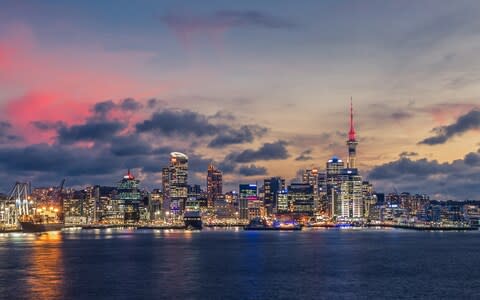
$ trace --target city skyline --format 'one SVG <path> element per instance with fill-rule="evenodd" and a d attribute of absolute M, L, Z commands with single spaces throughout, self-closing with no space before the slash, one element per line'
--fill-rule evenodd
<path fill-rule="evenodd" d="M 324 169 L 326 161 L 335 155 L 346 161 L 350 96 L 353 100 L 358 143 L 357 160 L 361 175 L 373 183 L 377 191 L 388 192 L 394 190 L 428 194 L 434 199 L 478 199 L 478 183 L 480 179 L 480 148 L 478 136 L 480 114 L 474 51 L 480 44 L 476 33 L 468 29 L 478 25 L 479 4 L 474 2 L 437 5 L 432 2 L 366 3 L 326 1 L 321 3 L 307 2 L 293 11 L 289 2 L 269 3 L 244 2 L 228 7 L 221 4 L 191 2 L 188 11 L 169 1 L 156 4 L 144 2 L 134 8 L 128 3 L 71 3 L 59 7 L 55 1 L 40 3 L 7 1 L 0 15 L 4 21 L 0 27 L 0 103 L 2 110 L 0 129 L 0 147 L 2 191 L 6 193 L 15 181 L 31 181 L 37 186 L 52 184 L 66 178 L 69 185 L 80 186 L 91 184 L 111 185 L 127 169 L 131 169 L 148 189 L 161 187 L 162 169 L 168 164 L 170 152 L 179 151 L 189 155 L 189 182 L 204 185 L 208 165 L 213 161 L 222 172 L 225 189 L 234 189 L 239 183 L 261 181 L 267 177 L 281 176 L 289 180 L 299 177 L 299 170 L 315 167 Z M 409 22 L 401 21 L 407 13 Z"/>

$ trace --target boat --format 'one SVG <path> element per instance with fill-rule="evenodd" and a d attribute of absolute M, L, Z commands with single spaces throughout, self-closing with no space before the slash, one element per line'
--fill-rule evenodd
<path fill-rule="evenodd" d="M 22 216 L 19 220 L 20 226 L 21 224 L 22 231 L 28 233 L 41 232 L 54 231 L 58 231 L 64 228 L 64 223 L 57 218 L 51 218 L 44 216 L 36 214 L 37 215 L 28 215 Z"/>
<path fill-rule="evenodd" d="M 200 211 L 196 210 L 188 210 L 190 211 L 185 211 L 184 216 L 184 220 L 185 228 L 191 230 L 201 230 L 203 226 Z"/>
<path fill-rule="evenodd" d="M 42 232 L 53 231 L 58 231 L 65 227 L 63 223 L 37 223 L 33 221 L 20 221 L 20 224 L 22 228 L 22 231 L 28 233 Z"/>

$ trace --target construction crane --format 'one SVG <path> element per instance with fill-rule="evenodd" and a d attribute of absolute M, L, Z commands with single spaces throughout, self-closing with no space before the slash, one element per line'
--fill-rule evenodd
<path fill-rule="evenodd" d="M 30 188 L 30 184 L 23 182 L 16 182 L 9 195 L 5 200 L 1 202 L 0 207 L 0 217 L 3 224 L 9 226 L 18 226 L 18 218 L 22 216 L 29 215 L 30 211 L 30 198 L 29 194 Z"/>

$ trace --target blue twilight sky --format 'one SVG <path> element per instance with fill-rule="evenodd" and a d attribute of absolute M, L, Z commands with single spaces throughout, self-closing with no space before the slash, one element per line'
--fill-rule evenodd
<path fill-rule="evenodd" d="M 212 160 L 224 171 L 227 188 L 277 175 L 294 180 L 299 170 L 312 167 L 323 169 L 327 159 L 335 154 L 346 159 L 345 141 L 348 124 L 349 99 L 353 97 L 357 133 L 359 166 L 365 178 L 373 181 L 378 191 L 402 190 L 427 193 L 438 199 L 479 199 L 480 161 L 479 145 L 480 111 L 479 91 L 480 69 L 477 57 L 480 49 L 480 3 L 475 1 L 132 1 L 3 1 L 0 13 L 0 103 L 3 107 L 0 125 L 1 177 L 5 191 L 17 180 L 32 180 L 34 185 L 53 183 L 65 177 L 71 185 L 113 184 L 127 168 L 132 168 L 148 189 L 159 186 L 161 168 L 168 163 L 168 153 L 172 150 L 185 151 L 191 158 L 190 182 L 204 184 L 206 165 Z"/>

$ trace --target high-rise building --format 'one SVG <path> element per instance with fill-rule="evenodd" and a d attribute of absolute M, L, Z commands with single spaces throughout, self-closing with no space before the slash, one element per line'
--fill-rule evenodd
<path fill-rule="evenodd" d="M 170 169 L 169 167 L 165 167 L 163 168 L 162 169 L 162 191 L 163 197 L 162 210 L 162 214 L 165 215 L 170 213 L 170 197 L 169 199 L 170 194 L 169 190 L 170 184 Z"/>
<path fill-rule="evenodd" d="M 327 210 L 330 217 L 340 216 L 342 208 L 340 198 L 340 194 L 341 174 L 344 168 L 344 162 L 340 159 L 335 156 L 326 162 L 326 188 Z"/>
<path fill-rule="evenodd" d="M 347 218 L 356 218 L 356 219 L 364 217 L 364 207 L 363 194 L 362 177 L 357 173 L 357 169 L 350 169 L 348 168 L 343 170 L 341 177 L 342 179 L 340 187 L 340 195 L 341 211 L 340 216 Z"/>
<path fill-rule="evenodd" d="M 239 211 L 240 219 L 244 220 L 248 220 L 250 217 L 250 213 L 249 208 L 252 207 L 251 202 L 258 201 L 257 192 L 257 185 L 255 184 L 240 184 L 239 187 Z"/>
<path fill-rule="evenodd" d="M 288 191 L 286 190 L 282 190 L 278 192 L 277 197 L 277 201 L 276 212 L 279 214 L 283 214 L 293 212 L 293 207 L 289 201 L 288 196 Z"/>
<path fill-rule="evenodd" d="M 170 155 L 170 164 L 168 168 L 162 170 L 162 183 L 168 204 L 169 202 L 169 208 L 172 215 L 177 216 L 181 214 L 184 208 L 188 195 L 188 156 L 179 152 L 172 152 Z"/>
<path fill-rule="evenodd" d="M 311 185 L 313 189 L 314 201 L 314 208 L 316 211 L 319 207 L 319 176 L 318 169 L 314 168 L 312 169 L 306 169 L 303 174 L 302 182 Z"/>
<path fill-rule="evenodd" d="M 288 198 L 289 202 L 293 204 L 293 212 L 297 214 L 313 215 L 314 211 L 314 205 L 313 188 L 310 184 L 304 183 L 293 183 L 288 186 Z"/>
<path fill-rule="evenodd" d="M 214 167 L 215 166 L 211 163 L 208 167 L 207 176 L 207 204 L 210 208 L 214 206 L 215 200 L 216 200 L 221 196 L 223 192 L 222 190 L 223 186 L 222 177 L 222 172 Z"/>
<path fill-rule="evenodd" d="M 351 98 L 350 113 L 350 128 L 348 136 L 347 144 L 348 148 L 348 159 L 347 166 L 352 169 L 356 168 L 356 148 L 358 144 L 358 142 L 356 141 L 354 125 L 353 118 L 353 105 L 352 100 Z"/>
<path fill-rule="evenodd" d="M 137 222 L 140 220 L 140 212 L 139 208 L 141 199 L 141 195 L 138 188 L 139 182 L 131 173 L 129 169 L 128 172 L 118 183 L 118 186 L 117 190 L 118 194 L 118 198 L 123 202 L 124 208 L 124 220 L 126 223 Z"/>
<path fill-rule="evenodd" d="M 263 200 L 264 198 L 264 204 L 268 214 L 275 213 L 278 205 L 278 194 L 280 191 L 285 189 L 285 179 L 280 177 L 273 177 L 264 179 L 264 192 L 263 190 L 264 195 Z"/>

